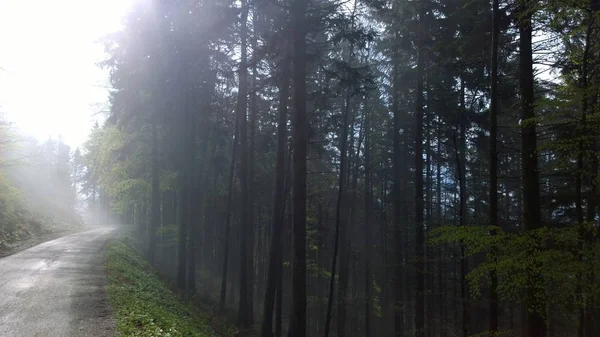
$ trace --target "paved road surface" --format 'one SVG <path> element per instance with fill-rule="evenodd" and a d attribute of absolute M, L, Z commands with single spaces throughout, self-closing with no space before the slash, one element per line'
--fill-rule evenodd
<path fill-rule="evenodd" d="M 98 228 L 74 234 L 38 245 L 10 256 L 0 259 L 0 336 L 5 337 L 97 337 L 114 336 L 114 325 L 105 289 L 106 283 L 103 268 L 103 249 L 115 229 L 109 228 Z"/>

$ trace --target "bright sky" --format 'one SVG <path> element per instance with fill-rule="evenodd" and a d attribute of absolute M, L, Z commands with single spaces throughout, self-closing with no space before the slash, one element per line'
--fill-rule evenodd
<path fill-rule="evenodd" d="M 74 147 L 83 143 L 93 124 L 95 112 L 106 109 L 108 72 L 95 65 L 105 57 L 102 44 L 96 42 L 103 36 L 119 29 L 122 19 L 133 0 L 0 0 L 0 111 L 4 113 L 6 119 L 16 123 L 19 128 L 41 140 L 61 135 L 66 143 Z"/>

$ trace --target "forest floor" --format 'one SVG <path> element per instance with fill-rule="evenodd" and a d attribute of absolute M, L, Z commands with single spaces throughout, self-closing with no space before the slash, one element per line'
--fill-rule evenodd
<path fill-rule="evenodd" d="M 170 289 L 170 285 L 161 278 L 158 273 L 146 260 L 133 239 L 126 236 L 122 236 L 113 240 L 107 247 L 105 267 L 109 282 L 108 290 L 117 323 L 117 331 L 124 337 L 132 336 L 147 337 L 153 336 L 162 337 L 176 337 L 191 336 L 204 337 L 233 336 L 238 333 L 233 327 L 227 324 L 212 312 L 204 310 Z"/>

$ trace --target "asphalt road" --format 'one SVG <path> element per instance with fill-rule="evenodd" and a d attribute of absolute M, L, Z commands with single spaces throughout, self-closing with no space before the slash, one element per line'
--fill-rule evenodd
<path fill-rule="evenodd" d="M 113 228 L 97 228 L 91 230 L 70 235 L 38 245 L 10 256 L 0 259 L 0 336 L 5 337 L 97 337 L 114 336 L 114 323 L 106 292 L 106 280 L 103 268 L 103 250 L 108 240 L 115 231 Z"/>

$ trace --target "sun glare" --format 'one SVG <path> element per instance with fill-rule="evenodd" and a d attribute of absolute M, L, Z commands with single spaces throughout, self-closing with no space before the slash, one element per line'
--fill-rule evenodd
<path fill-rule="evenodd" d="M 118 29 L 133 0 L 67 0 L 43 1 L 1 0 L 0 5 L 0 111 L 4 113 L 5 119 L 15 123 L 19 129 L 42 140 L 50 136 L 54 137 L 61 136 L 70 146 L 78 146 L 83 142 L 95 118 L 94 114 L 103 109 L 107 98 L 107 73 L 95 65 L 104 58 L 103 46 L 98 41 L 104 36 Z"/>

